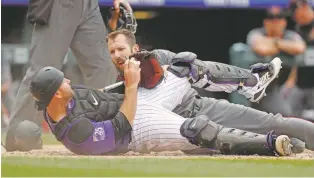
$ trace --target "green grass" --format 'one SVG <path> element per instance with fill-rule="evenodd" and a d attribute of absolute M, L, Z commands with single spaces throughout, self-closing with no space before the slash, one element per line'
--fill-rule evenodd
<path fill-rule="evenodd" d="M 299 177 L 304 176 L 314 176 L 314 160 L 282 160 L 278 159 L 274 160 L 268 159 L 258 159 L 236 160 L 205 158 L 196 159 L 196 158 L 173 159 L 161 158 L 124 158 L 106 159 L 105 157 L 95 158 L 90 158 L 86 157 L 82 158 L 48 158 L 12 157 L 2 157 L 2 176 L 39 176 L 43 177 L 52 176 L 76 176 L 74 177 L 87 176 L 144 176 L 151 177 L 166 176 L 170 177 L 179 176 L 183 177 L 186 176 L 194 177 L 199 176 L 242 176 L 273 176 L 271 177 L 288 176 L 290 177 L 295 176 Z"/>
<path fill-rule="evenodd" d="M 106 159 L 105 157 L 93 158 L 84 157 L 80 158 L 65 158 L 19 157 L 3 156 L 2 159 L 2 176 L 28 177 L 55 177 L 59 176 L 68 177 L 114 176 L 118 176 L 125 177 L 129 176 L 155 177 L 161 176 L 176 177 L 186 177 L 209 176 L 249 177 L 263 176 L 266 177 L 294 177 L 314 177 L 314 160 L 306 160 L 256 159 L 236 160 L 220 159 L 207 157 L 205 158 L 186 158 L 178 159 L 156 158 L 124 158 Z M 44 144 L 60 144 L 52 134 L 43 134 L 43 140 Z"/>
<path fill-rule="evenodd" d="M 62 144 L 56 140 L 55 136 L 51 133 L 46 133 L 48 134 L 43 134 L 42 137 L 43 144 L 47 145 L 51 145 Z"/>

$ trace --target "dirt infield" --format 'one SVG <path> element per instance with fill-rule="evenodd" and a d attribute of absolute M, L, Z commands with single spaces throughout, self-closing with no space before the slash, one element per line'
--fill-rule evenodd
<path fill-rule="evenodd" d="M 72 158 L 81 157 L 85 157 L 83 156 L 79 156 L 74 154 L 67 150 L 64 146 L 60 145 L 45 145 L 43 149 L 41 150 L 33 150 L 29 152 L 7 152 L 2 155 L 3 156 L 17 156 L 38 157 L 74 157 Z M 176 158 L 182 158 L 189 157 L 187 158 L 199 157 L 203 157 L 204 155 L 187 155 L 180 151 L 175 151 L 177 152 L 157 152 L 146 154 L 138 154 L 140 153 L 129 152 L 123 155 L 115 156 L 92 156 L 95 157 L 111 158 L 124 157 L 155 157 Z M 250 159 L 250 158 L 254 159 L 258 158 L 277 159 L 313 159 L 314 161 L 314 152 L 312 151 L 307 150 L 303 153 L 294 155 L 287 157 L 264 157 L 255 155 L 253 156 L 230 156 L 215 154 L 210 155 L 210 157 L 216 158 L 235 159 Z"/>

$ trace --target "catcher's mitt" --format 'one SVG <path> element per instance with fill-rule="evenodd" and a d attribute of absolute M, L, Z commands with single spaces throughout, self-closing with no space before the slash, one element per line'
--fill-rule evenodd
<path fill-rule="evenodd" d="M 134 57 L 136 60 L 140 61 L 141 75 L 141 79 L 139 85 L 141 87 L 148 88 L 146 89 L 151 89 L 155 87 L 163 80 L 164 76 L 164 71 L 158 60 L 156 55 L 155 54 L 148 51 L 139 51 L 141 52 L 137 52 L 131 55 L 130 58 Z"/>

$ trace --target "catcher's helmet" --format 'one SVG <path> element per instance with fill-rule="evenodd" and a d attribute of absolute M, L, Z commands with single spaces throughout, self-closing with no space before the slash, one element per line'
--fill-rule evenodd
<path fill-rule="evenodd" d="M 127 10 L 126 9 L 121 3 L 120 5 L 120 18 L 118 19 L 117 30 L 122 28 L 126 29 L 130 31 L 134 34 L 136 33 L 137 27 L 137 22 L 135 17 L 133 13 Z M 116 11 L 115 10 L 113 6 L 111 9 L 110 7 L 110 11 L 108 19 L 110 19 L 112 14 L 112 11 Z"/>
<path fill-rule="evenodd" d="M 42 134 L 41 129 L 37 124 L 33 122 L 28 120 L 23 120 L 25 121 L 18 122 L 13 124 L 9 126 L 9 128 L 7 132 L 5 141 L 6 141 L 5 145 L 2 146 L 5 147 L 6 151 L 29 151 L 33 149 L 41 149 L 42 147 L 42 143 L 41 136 Z"/>
<path fill-rule="evenodd" d="M 30 85 L 30 91 L 36 101 L 36 105 L 37 110 L 42 110 L 48 106 L 54 95 L 61 85 L 63 81 L 64 77 L 64 73 L 59 70 L 53 67 L 48 66 L 43 68 L 39 70 L 33 78 Z"/>

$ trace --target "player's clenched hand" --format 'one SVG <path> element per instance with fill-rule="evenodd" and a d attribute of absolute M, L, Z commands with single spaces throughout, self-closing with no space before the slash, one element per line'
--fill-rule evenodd
<path fill-rule="evenodd" d="M 132 12 L 132 9 L 128 1 L 126 0 L 113 0 L 113 2 L 115 10 L 117 13 L 121 11 L 120 10 L 119 6 L 121 5 L 125 7 L 125 8 L 128 12 Z"/>
<path fill-rule="evenodd" d="M 135 60 L 134 59 L 134 58 L 129 59 L 131 60 L 126 60 L 125 64 L 124 65 L 124 72 L 125 86 L 129 88 L 138 87 L 138 85 L 140 81 L 140 74 L 141 70 L 139 66 L 140 66 L 140 62 Z"/>

